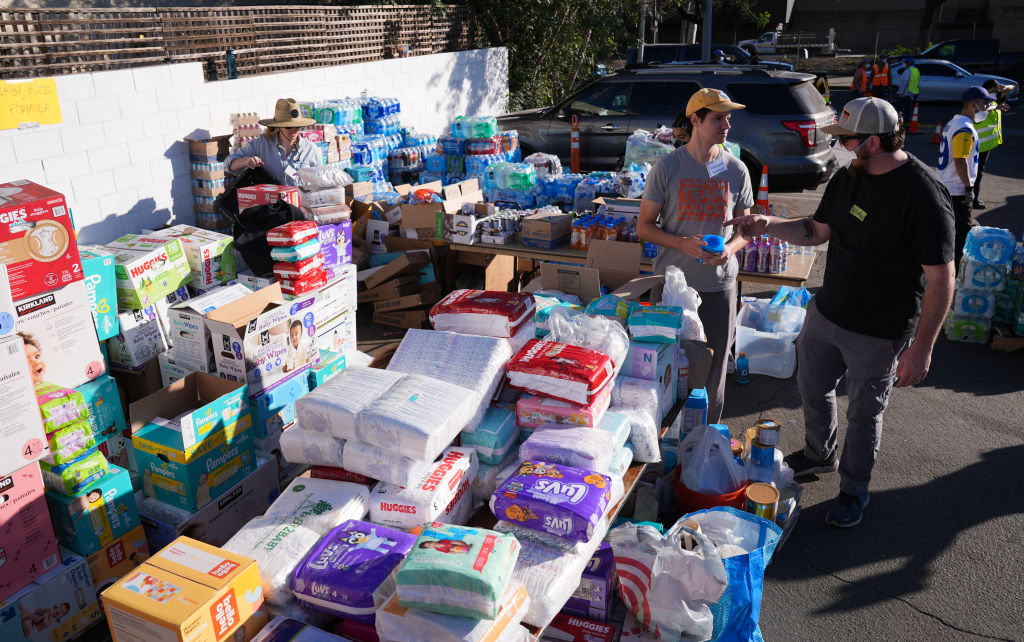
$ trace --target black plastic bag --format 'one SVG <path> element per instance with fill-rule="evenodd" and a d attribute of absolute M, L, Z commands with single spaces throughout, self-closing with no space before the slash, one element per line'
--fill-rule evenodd
<path fill-rule="evenodd" d="M 272 273 L 273 261 L 270 254 L 271 249 L 266 239 L 266 234 L 269 230 L 292 221 L 306 220 L 304 213 L 300 208 L 283 201 L 278 201 L 270 204 L 251 207 L 245 210 L 234 220 L 233 229 L 234 245 L 253 274 L 260 276 Z"/>

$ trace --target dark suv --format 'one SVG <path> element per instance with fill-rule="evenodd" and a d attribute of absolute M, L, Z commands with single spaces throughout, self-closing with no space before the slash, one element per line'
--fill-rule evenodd
<path fill-rule="evenodd" d="M 720 89 L 747 108 L 733 112 L 729 140 L 740 145 L 742 159 L 749 168 L 753 185 L 757 186 L 762 166 L 767 163 L 772 191 L 812 189 L 829 177 L 836 164 L 827 139 L 818 129 L 834 121 L 834 113 L 811 83 L 813 75 L 741 66 L 665 64 L 657 66 L 632 68 L 594 81 L 555 106 L 499 116 L 499 127 L 518 130 L 523 153 L 543 152 L 558 155 L 567 168 L 570 154 L 571 119 L 574 114 L 579 122 L 582 169 L 616 169 L 621 163 L 629 134 L 638 128 L 650 131 L 661 125 L 670 126 L 694 92 L 703 87 Z"/>

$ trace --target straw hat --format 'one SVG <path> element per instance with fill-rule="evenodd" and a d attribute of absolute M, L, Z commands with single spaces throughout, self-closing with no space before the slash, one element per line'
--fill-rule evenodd
<path fill-rule="evenodd" d="M 293 98 L 283 98 L 276 101 L 274 117 L 269 119 L 263 119 L 259 121 L 261 125 L 280 128 L 285 127 L 304 127 L 317 123 L 314 119 L 300 117 L 300 111 L 298 103 Z"/>

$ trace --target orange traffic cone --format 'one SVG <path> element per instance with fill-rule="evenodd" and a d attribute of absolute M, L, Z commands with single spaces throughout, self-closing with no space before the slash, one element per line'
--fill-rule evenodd
<path fill-rule="evenodd" d="M 918 113 L 918 104 L 919 103 L 915 102 L 911 121 L 908 126 L 907 131 L 911 134 L 917 134 L 919 130 Z"/>
<path fill-rule="evenodd" d="M 763 206 L 765 215 L 769 214 L 769 201 L 768 178 L 768 169 L 766 163 L 763 167 L 760 184 L 756 201 L 757 205 Z"/>
<path fill-rule="evenodd" d="M 933 136 L 929 144 L 940 144 L 941 141 L 942 127 L 941 123 L 937 123 L 934 131 Z"/>

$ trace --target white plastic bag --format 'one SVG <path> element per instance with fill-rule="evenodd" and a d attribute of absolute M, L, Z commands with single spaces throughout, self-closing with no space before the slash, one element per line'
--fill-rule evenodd
<path fill-rule="evenodd" d="M 728 584 L 727 574 L 713 543 L 707 536 L 683 526 L 681 520 L 664 536 L 651 526 L 628 523 L 610 531 L 607 537 L 615 556 L 620 595 L 627 607 L 646 630 L 659 630 L 661 639 L 675 640 L 684 637 L 706 640 L 711 638 L 714 623 L 710 607 L 720 599 Z M 697 541 L 697 551 L 685 550 L 679 541 L 685 533 Z"/>
<path fill-rule="evenodd" d="M 353 184 L 353 177 L 347 172 L 335 166 L 329 165 L 322 165 L 320 166 L 307 167 L 300 169 L 297 173 L 302 185 L 317 189 L 337 187 L 343 187 Z"/>
<path fill-rule="evenodd" d="M 745 482 L 745 473 L 743 467 L 735 458 L 731 450 L 730 440 L 716 429 L 709 426 L 698 426 L 692 430 L 679 447 L 681 471 L 680 480 L 688 489 L 704 494 L 721 495 L 736 491 Z"/>
<path fill-rule="evenodd" d="M 614 368 L 614 374 L 617 375 L 629 351 L 629 335 L 621 325 L 610 319 L 582 314 L 576 314 L 562 306 L 556 306 L 551 311 L 548 318 L 549 334 L 546 339 L 557 342 L 586 348 L 602 352 L 611 358 Z"/>
<path fill-rule="evenodd" d="M 683 339 L 698 341 L 707 341 L 706 336 L 698 312 L 701 301 L 699 294 L 688 286 L 683 271 L 674 265 L 667 268 L 665 274 L 665 281 L 660 306 L 676 306 L 682 308 L 682 325 L 679 336 Z"/>

